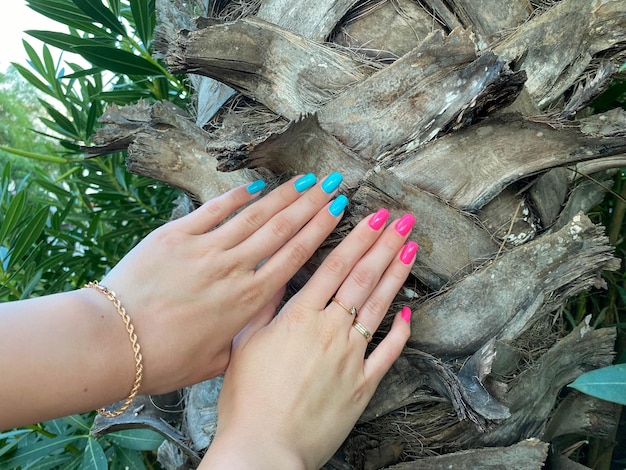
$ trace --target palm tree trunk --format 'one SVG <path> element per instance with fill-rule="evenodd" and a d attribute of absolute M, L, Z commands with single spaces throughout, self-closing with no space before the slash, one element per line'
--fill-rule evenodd
<path fill-rule="evenodd" d="M 158 0 L 161 48 L 172 71 L 189 74 L 197 90 L 194 117 L 163 103 L 108 109 L 92 155 L 128 147 L 128 169 L 180 187 L 198 204 L 237 184 L 262 176 L 276 182 L 295 173 L 342 171 L 352 204 L 335 236 L 328 241 L 294 279 L 295 288 L 303 284 L 319 261 L 363 215 L 383 205 L 396 214 L 411 210 L 421 221 L 411 236 L 422 245 L 412 275 L 396 300 L 414 308 L 413 333 L 404 354 L 394 366 L 347 441 L 327 465 L 327 469 L 430 468 L 493 463 L 505 468 L 542 468 L 551 442 L 555 468 L 565 468 L 568 459 L 560 456 L 572 434 L 607 436 L 616 425 L 612 405 L 575 394 L 556 406 L 562 389 L 584 371 L 611 364 L 615 334 L 613 329 L 593 330 L 585 321 L 565 337 L 558 319 L 568 298 L 585 289 L 604 286 L 600 273 L 620 267 L 603 232 L 584 215 L 602 196 L 605 186 L 589 186 L 587 177 L 604 182 L 626 162 L 625 113 L 619 110 L 583 119 L 581 112 L 606 86 L 626 57 L 626 4 L 622 1 L 431 0 L 291 1 L 282 0 L 209 2 L 205 12 L 189 11 L 181 4 Z M 197 460 L 196 452 L 210 444 L 219 379 L 192 387 L 186 403 L 183 433 L 195 444 L 189 447 L 182 436 L 159 429 L 171 439 L 160 454 L 168 469 Z M 134 424 L 135 416 L 122 416 L 115 422 L 97 423 L 99 433 Z M 574 417 L 564 408 L 581 410 Z"/>

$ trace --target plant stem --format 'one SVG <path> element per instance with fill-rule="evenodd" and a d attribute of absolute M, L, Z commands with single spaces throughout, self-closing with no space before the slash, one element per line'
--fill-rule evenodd
<path fill-rule="evenodd" d="M 619 193 L 621 197 L 615 198 L 615 202 L 608 235 L 610 244 L 616 245 L 620 237 L 625 214 L 626 214 L 626 202 L 623 201 L 626 197 L 626 184 L 624 184 L 624 175 L 620 172 L 619 176 L 616 179 L 619 186 Z"/>

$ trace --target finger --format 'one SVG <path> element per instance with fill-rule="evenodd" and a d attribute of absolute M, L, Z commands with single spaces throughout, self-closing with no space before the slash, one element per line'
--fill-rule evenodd
<path fill-rule="evenodd" d="M 409 240 L 403 247 L 389 266 L 359 311 L 356 319 L 366 328 L 373 333 L 379 326 L 386 314 L 391 303 L 406 280 L 414 263 L 418 247 L 417 243 Z"/>
<path fill-rule="evenodd" d="M 204 234 L 213 228 L 225 219 L 235 211 L 239 209 L 259 195 L 265 184 L 261 179 L 247 185 L 242 185 L 206 202 L 198 208 L 189 214 L 172 222 L 179 225 L 191 234 Z"/>
<path fill-rule="evenodd" d="M 343 210 L 348 201 L 345 196 L 340 195 L 332 202 L 327 204 L 324 210 L 319 211 L 312 220 L 291 239 L 267 260 L 255 273 L 255 277 L 259 282 L 269 286 L 286 284 L 308 260 L 336 226 L 343 214 Z"/>
<path fill-rule="evenodd" d="M 316 183 L 317 179 L 314 174 L 310 173 L 306 175 L 299 175 L 282 184 L 267 195 L 244 209 L 220 227 L 211 233 L 214 243 L 226 249 L 237 246 L 262 227 L 275 215 L 293 203 L 312 186 Z"/>
<path fill-rule="evenodd" d="M 381 309 L 383 303 L 386 310 L 393 297 L 389 298 L 387 303 L 387 296 L 370 296 L 381 280 L 383 275 L 396 256 L 407 237 L 415 222 L 415 217 L 410 214 L 406 214 L 388 227 L 372 247 L 355 266 L 337 291 L 336 298 L 346 305 L 354 306 L 362 310 L 368 299 L 370 299 L 370 308 Z M 404 274 L 404 270 L 400 270 L 399 275 L 404 275 L 402 282 L 408 273 Z M 399 269 L 394 269 L 391 274 L 397 273 Z M 385 290 L 379 293 L 384 294 Z"/>
<path fill-rule="evenodd" d="M 411 311 L 409 307 L 404 307 L 396 316 L 390 330 L 386 336 L 371 353 L 365 361 L 364 369 L 364 373 L 366 381 L 372 388 L 372 393 L 395 361 L 399 358 L 404 347 L 410 336 L 411 332 L 410 319 L 411 321 Z M 363 341 L 365 339 L 359 338 Z"/>
<path fill-rule="evenodd" d="M 262 308 L 258 314 L 254 316 L 242 330 L 237 334 L 233 340 L 234 347 L 241 347 L 246 344 L 249 340 L 256 332 L 270 323 L 274 317 L 277 309 L 285 292 L 285 286 L 277 291 L 264 308 Z"/>
<path fill-rule="evenodd" d="M 313 187 L 292 204 L 272 216 L 270 220 L 253 233 L 236 247 L 237 255 L 248 261 L 252 269 L 262 260 L 274 254 L 297 233 L 318 213 L 325 207 L 336 192 L 343 178 L 339 173 L 332 173 L 321 182 Z M 328 208 L 335 211 L 335 215 L 343 211 L 343 207 L 337 207 L 332 205 Z M 338 205 L 346 197 L 336 199 Z"/>
<path fill-rule="evenodd" d="M 339 288 L 355 265 L 380 236 L 382 225 L 375 230 L 369 225 L 376 214 L 372 214 L 361 221 L 327 257 L 306 284 L 299 294 L 301 301 L 314 308 L 322 310 L 330 298 Z"/>

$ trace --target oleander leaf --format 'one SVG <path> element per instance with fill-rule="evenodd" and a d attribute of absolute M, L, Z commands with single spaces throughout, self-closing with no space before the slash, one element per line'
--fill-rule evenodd
<path fill-rule="evenodd" d="M 617 364 L 588 372 L 580 376 L 572 383 L 569 386 L 584 393 L 604 400 L 626 405 L 626 364 Z"/>

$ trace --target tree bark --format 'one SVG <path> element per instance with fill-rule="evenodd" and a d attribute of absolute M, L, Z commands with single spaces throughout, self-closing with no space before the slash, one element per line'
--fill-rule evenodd
<path fill-rule="evenodd" d="M 261 175 L 273 185 L 296 173 L 342 171 L 351 203 L 338 229 L 291 282 L 290 292 L 302 285 L 333 246 L 366 214 L 385 205 L 394 216 L 412 211 L 419 221 L 411 237 L 421 245 L 416 264 L 396 303 L 410 304 L 415 312 L 408 347 L 386 377 L 347 441 L 327 465 L 327 469 L 428 468 L 542 468 L 549 442 L 555 451 L 550 460 L 563 468 L 576 464 L 557 454 L 571 444 L 570 438 L 583 434 L 606 435 L 616 425 L 609 405 L 571 394 L 556 408 L 567 384 L 585 371 L 611 363 L 615 330 L 592 330 L 586 321 L 566 335 L 559 318 L 567 299 L 585 289 L 603 287 L 602 272 L 619 266 L 602 229 L 585 216 L 611 185 L 611 174 L 626 164 L 626 114 L 622 109 L 583 119 L 582 112 L 607 85 L 626 58 L 626 4 L 620 0 L 564 0 L 544 3 L 519 0 L 386 0 L 305 2 L 278 0 L 223 2 L 224 8 L 196 20 L 183 11 L 187 3 L 158 0 L 159 30 L 155 43 L 174 73 L 189 73 L 197 91 L 193 117 L 163 102 L 108 109 L 88 156 L 128 148 L 128 169 L 182 188 L 195 205 Z M 215 408 L 220 378 L 187 389 L 181 431 L 158 427 L 169 439 L 159 452 L 168 469 L 195 463 L 210 441 L 215 424 Z M 152 426 L 146 419 L 124 414 L 116 424 Z M 371 347 L 390 325 L 387 317 Z"/>

